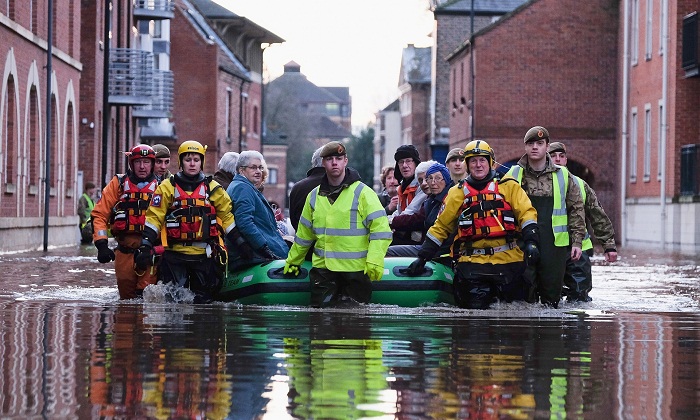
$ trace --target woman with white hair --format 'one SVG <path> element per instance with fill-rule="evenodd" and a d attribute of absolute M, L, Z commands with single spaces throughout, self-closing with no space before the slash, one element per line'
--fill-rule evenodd
<path fill-rule="evenodd" d="M 265 260 L 286 259 L 289 249 L 286 243 L 278 231 L 275 212 L 257 187 L 262 181 L 265 162 L 261 153 L 257 151 L 244 151 L 240 153 L 236 168 L 236 174 L 226 191 L 233 202 L 233 209 L 236 225 L 240 232 L 241 238 L 253 251 L 253 256 L 245 255 L 240 244 L 229 246 L 229 269 L 235 270 L 247 265 L 256 264 Z"/>
<path fill-rule="evenodd" d="M 219 183 L 226 190 L 234 177 L 236 172 L 236 166 L 239 158 L 239 154 L 235 152 L 226 152 L 221 158 L 218 163 L 217 170 L 212 178 Z"/>

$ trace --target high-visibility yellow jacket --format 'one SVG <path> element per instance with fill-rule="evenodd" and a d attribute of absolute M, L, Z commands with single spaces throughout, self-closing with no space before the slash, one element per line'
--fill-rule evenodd
<path fill-rule="evenodd" d="M 339 272 L 355 272 L 364 270 L 367 262 L 383 267 L 385 254 L 392 239 L 392 235 L 385 212 L 376 194 L 371 188 L 359 181 L 355 181 L 343 189 L 333 204 L 328 198 L 318 193 L 321 187 L 316 187 L 307 197 L 302 213 L 295 239 L 287 260 L 292 265 L 301 265 L 309 248 L 313 245 L 314 249 L 312 260 L 313 267 L 326 269 Z"/>
<path fill-rule="evenodd" d="M 173 202 L 175 193 L 175 176 L 170 178 L 173 182 L 167 180 L 159 184 L 151 200 L 151 203 L 146 213 L 146 222 L 145 226 L 155 231 L 158 236 L 162 238 L 161 232 L 165 225 L 166 217 Z M 220 223 L 222 230 L 226 233 L 230 232 L 235 226 L 234 217 L 232 211 L 232 206 L 230 198 L 224 189 L 215 181 L 208 179 L 209 195 L 208 199 L 216 210 L 216 216 Z M 183 243 L 175 242 L 168 242 L 168 249 L 177 252 L 190 255 L 198 255 L 206 253 L 208 243 L 204 242 Z"/>

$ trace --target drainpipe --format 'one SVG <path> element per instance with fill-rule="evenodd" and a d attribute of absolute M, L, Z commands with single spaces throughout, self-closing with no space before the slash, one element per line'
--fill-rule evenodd
<path fill-rule="evenodd" d="M 663 66 L 662 67 L 662 107 L 663 111 L 660 116 L 661 120 L 660 147 L 660 170 L 661 174 L 660 187 L 661 235 L 661 250 L 666 249 L 666 226 L 667 222 L 666 189 L 667 182 L 666 165 L 667 128 L 667 117 L 668 112 L 667 107 L 668 83 L 668 63 L 670 55 L 668 37 L 668 23 L 669 19 L 668 0 L 662 0 L 661 5 L 661 10 L 665 15 L 662 24 Z"/>
<path fill-rule="evenodd" d="M 470 141 L 475 139 L 475 135 L 475 64 L 475 60 L 474 56 L 475 52 L 474 45 L 474 0 L 471 0 L 470 23 L 470 47 L 471 51 L 470 56 L 471 78 L 470 77 L 471 100 L 471 122 Z"/>
<path fill-rule="evenodd" d="M 103 67 L 102 122 L 102 139 L 101 164 L 102 168 L 101 172 L 102 182 L 102 186 L 106 186 L 107 180 L 108 148 L 109 144 L 108 140 L 110 128 L 110 108 L 108 100 L 109 96 L 109 65 L 110 43 L 111 17 L 111 1 L 105 0 L 104 5 L 104 12 L 103 57 Z"/>
<path fill-rule="evenodd" d="M 627 243 L 627 217 L 626 194 L 628 180 L 627 173 L 627 157 L 628 123 L 629 91 L 629 83 L 630 49 L 629 45 L 630 29 L 630 9 L 629 0 L 624 0 L 624 7 L 623 51 L 622 76 L 622 94 L 621 117 L 621 171 L 620 194 L 620 210 L 621 214 L 620 233 L 620 244 L 624 247 Z"/>
<path fill-rule="evenodd" d="M 52 124 L 52 105 L 51 96 L 52 84 L 51 80 L 52 76 L 52 63 L 53 23 L 53 0 L 48 0 L 48 23 L 47 46 L 47 62 L 46 66 L 47 82 L 46 107 L 46 140 L 45 145 L 46 149 L 45 154 L 46 158 L 45 165 L 45 181 L 44 214 L 43 243 L 43 251 L 46 252 L 48 248 L 50 199 L 51 175 L 51 146 Z"/>

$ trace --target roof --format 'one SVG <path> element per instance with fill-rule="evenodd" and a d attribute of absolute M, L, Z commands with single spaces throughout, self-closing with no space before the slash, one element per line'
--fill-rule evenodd
<path fill-rule="evenodd" d="M 220 5 L 210 0 L 189 0 L 197 9 L 200 13 L 208 19 L 215 22 L 220 21 L 231 23 L 235 23 L 236 31 L 255 37 L 261 42 L 273 44 L 274 43 L 281 43 L 285 41 L 284 39 L 244 17 L 240 16 Z"/>
<path fill-rule="evenodd" d="M 413 84 L 422 83 L 431 83 L 431 47 L 417 48 L 410 44 L 408 47 L 403 49 L 401 67 L 401 71 L 399 83 L 401 85 L 405 83 Z"/>
<path fill-rule="evenodd" d="M 484 15 L 503 14 L 508 13 L 527 1 L 528 0 L 473 0 L 475 14 Z M 443 2 L 433 10 L 435 14 L 470 14 L 471 10 L 472 0 L 449 0 Z"/>
<path fill-rule="evenodd" d="M 309 81 L 304 74 L 299 71 L 300 66 L 293 62 L 289 62 L 285 67 L 285 72 L 280 76 L 269 83 L 269 87 L 282 90 L 292 97 L 296 98 L 301 103 L 327 103 L 331 102 L 340 103 L 347 103 L 333 94 L 330 90 L 316 85 Z"/>
<path fill-rule="evenodd" d="M 187 0 L 183 0 L 183 3 L 187 8 L 184 15 L 195 29 L 199 32 L 202 37 L 212 44 L 216 44 L 230 62 L 230 65 L 224 67 L 231 73 L 240 78 L 250 81 L 250 73 L 246 67 L 239 61 L 235 55 L 227 46 L 196 8 Z M 203 0 L 191 0 L 194 1 L 205 1 Z"/>
<path fill-rule="evenodd" d="M 310 118 L 310 135 L 314 138 L 325 138 L 333 140 L 339 140 L 350 137 L 352 133 L 340 125 L 334 122 L 329 118 L 325 116 L 319 116 Z"/>

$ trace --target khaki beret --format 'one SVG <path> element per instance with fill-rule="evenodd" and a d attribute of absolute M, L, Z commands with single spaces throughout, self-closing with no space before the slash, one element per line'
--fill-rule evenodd
<path fill-rule="evenodd" d="M 566 147 L 563 143 L 559 142 L 553 142 L 549 144 L 548 149 L 548 153 L 561 152 L 566 153 Z"/>
<path fill-rule="evenodd" d="M 548 130 L 541 126 L 534 126 L 528 130 L 524 138 L 524 143 L 527 143 L 531 141 L 535 141 L 543 139 L 549 141 L 549 135 Z"/>
<path fill-rule="evenodd" d="M 451 150 L 450 150 L 446 157 L 445 163 L 448 163 L 451 159 L 455 158 L 460 160 L 464 160 L 464 150 L 461 148 L 455 148 Z"/>
<path fill-rule="evenodd" d="M 345 146 L 341 143 L 337 141 L 332 141 L 323 146 L 319 155 L 323 158 L 331 156 L 343 156 L 347 154 Z"/>

